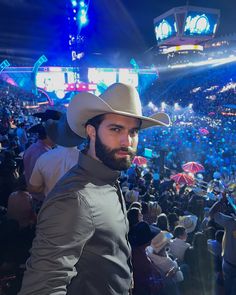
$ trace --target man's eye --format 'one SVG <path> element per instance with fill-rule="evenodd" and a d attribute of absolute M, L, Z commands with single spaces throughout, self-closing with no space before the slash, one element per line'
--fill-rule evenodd
<path fill-rule="evenodd" d="M 116 132 L 120 132 L 120 128 L 111 128 L 112 131 Z"/>

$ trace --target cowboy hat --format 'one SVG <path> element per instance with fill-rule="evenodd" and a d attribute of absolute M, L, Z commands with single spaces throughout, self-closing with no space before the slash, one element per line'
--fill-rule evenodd
<path fill-rule="evenodd" d="M 63 114 L 60 119 L 61 120 L 51 120 L 53 119 L 48 120 L 44 123 L 45 129 L 50 139 L 55 143 L 62 146 L 69 147 L 78 146 L 82 143 L 84 142 L 84 138 L 81 137 L 74 133 L 69 126 L 67 122 L 66 115 L 67 114 Z"/>
<path fill-rule="evenodd" d="M 180 216 L 179 219 L 179 225 L 183 226 L 184 227 L 185 227 L 187 233 L 190 233 L 194 231 L 196 227 L 197 223 L 198 217 L 194 215 L 183 215 L 185 216 Z"/>
<path fill-rule="evenodd" d="M 28 131 L 30 133 L 43 134 L 43 135 L 45 134 L 46 136 L 46 132 L 44 126 L 40 123 L 35 125 L 34 125 L 29 128 Z"/>
<path fill-rule="evenodd" d="M 132 86 L 120 83 L 114 83 L 106 89 L 104 93 L 100 97 L 90 93 L 82 92 L 84 93 L 79 93 L 73 97 L 69 104 L 67 111 L 67 120 L 70 127 L 76 134 L 84 138 L 86 138 L 85 124 L 91 119 L 99 115 L 106 114 L 115 114 L 141 119 L 142 121 L 141 129 L 143 129 L 157 125 L 164 126 L 170 126 L 170 119 L 168 115 L 164 113 L 158 113 L 150 117 L 146 117 L 142 115 L 142 108 L 140 98 L 138 93 L 136 89 Z"/>
<path fill-rule="evenodd" d="M 170 232 L 164 231 L 160 231 L 159 234 L 158 234 L 153 238 L 151 242 L 151 246 L 157 254 L 158 253 L 164 248 L 162 247 L 164 247 L 168 244 L 173 237 L 173 236 Z"/>
<path fill-rule="evenodd" d="M 132 247 L 137 247 L 145 245 L 151 242 L 151 241 L 160 231 L 157 227 L 150 225 L 147 223 L 143 221 L 142 221 L 138 223 L 130 230 L 129 236 L 129 240 Z"/>
<path fill-rule="evenodd" d="M 33 116 L 41 119 L 42 122 L 44 122 L 50 119 L 55 120 L 59 120 L 61 118 L 62 114 L 60 111 L 49 109 L 48 109 L 44 112 L 42 112 L 34 113 Z"/>

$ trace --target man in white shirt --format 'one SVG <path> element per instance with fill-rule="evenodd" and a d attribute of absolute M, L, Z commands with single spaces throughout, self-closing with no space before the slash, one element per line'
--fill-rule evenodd
<path fill-rule="evenodd" d="M 169 247 L 170 249 L 170 254 L 174 257 L 172 258 L 178 259 L 179 262 L 183 262 L 184 258 L 185 251 L 190 247 L 190 243 L 186 243 L 187 235 L 186 229 L 182 226 L 176 226 L 174 230 L 174 239 L 170 241 Z"/>
<path fill-rule="evenodd" d="M 76 147 L 67 147 L 57 146 L 56 148 L 45 153 L 38 158 L 35 165 L 29 181 L 29 186 L 28 188 L 30 192 L 43 192 L 46 197 L 61 177 L 68 172 L 71 168 L 77 164 L 79 155 L 79 149 Z"/>
<path fill-rule="evenodd" d="M 74 133 L 69 126 L 66 119 L 66 115 L 62 113 L 60 121 L 56 119 L 57 120 L 50 119 L 45 122 L 44 126 L 48 136 L 57 146 L 56 148 L 47 152 L 38 158 L 37 162 L 36 162 L 29 181 L 28 190 L 35 193 L 43 192 L 46 197 L 54 187 L 55 185 L 60 179 L 63 176 L 74 166 L 78 163 L 79 154 L 79 150 L 77 147 L 82 143 L 83 139 Z M 62 144 L 64 138 L 70 138 L 66 144 Z"/>

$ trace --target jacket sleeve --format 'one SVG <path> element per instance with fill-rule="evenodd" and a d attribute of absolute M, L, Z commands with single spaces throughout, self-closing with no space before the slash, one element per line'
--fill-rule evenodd
<path fill-rule="evenodd" d="M 92 236 L 94 232 L 94 227 L 88 204 L 82 197 L 76 194 L 74 195 L 66 195 L 62 198 L 55 200 L 51 200 L 45 203 L 39 213 L 36 234 L 32 247 L 31 256 L 27 262 L 21 290 L 17 295 L 63 295 L 67 293 L 67 286 L 76 275 L 75 265 L 78 261 L 86 243 Z"/>

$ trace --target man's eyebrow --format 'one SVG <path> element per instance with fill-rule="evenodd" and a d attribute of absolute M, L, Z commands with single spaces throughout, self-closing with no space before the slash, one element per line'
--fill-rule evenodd
<path fill-rule="evenodd" d="M 117 124 L 113 123 L 110 123 L 112 124 L 107 125 L 107 127 L 111 127 L 122 128 L 126 128 L 122 125 Z"/>
<path fill-rule="evenodd" d="M 122 129 L 126 128 L 125 127 L 125 126 L 113 123 L 110 124 L 106 126 L 110 128 L 113 127 L 114 129 L 114 127 Z M 135 129 L 140 130 L 140 126 L 138 125 L 132 128 L 130 128 L 130 130 L 134 130 Z"/>

